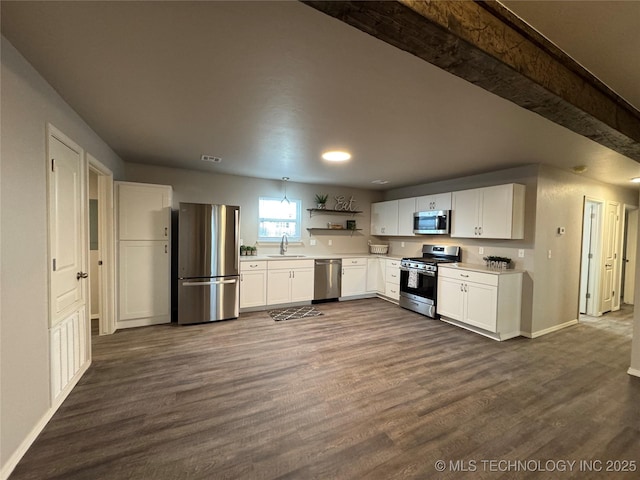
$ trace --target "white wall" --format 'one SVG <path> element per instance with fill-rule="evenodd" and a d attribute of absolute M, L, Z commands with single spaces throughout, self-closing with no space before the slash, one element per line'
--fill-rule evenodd
<path fill-rule="evenodd" d="M 306 184 L 289 181 L 287 185 L 287 197 L 303 200 L 302 243 L 289 245 L 289 254 L 320 254 L 361 253 L 366 252 L 370 229 L 370 203 L 380 200 L 381 194 L 373 191 L 323 185 Z M 241 226 L 240 237 L 246 245 L 253 245 L 257 242 L 258 228 L 258 198 L 262 196 L 283 197 L 283 186 L 281 180 L 270 180 L 189 170 L 127 163 L 126 168 L 126 181 L 164 184 L 173 186 L 173 208 L 177 209 L 180 202 L 235 204 L 241 206 Z M 306 209 L 315 207 L 314 195 L 320 193 L 329 194 L 327 208 L 332 208 L 335 204 L 334 196 L 341 195 L 347 198 L 353 196 L 356 202 L 356 209 L 364 212 L 355 216 L 315 214 L 311 218 Z M 310 246 L 310 236 L 307 227 L 326 227 L 327 222 L 344 223 L 348 219 L 356 219 L 358 228 L 364 229 L 352 235 L 346 231 L 337 233 L 325 232 L 314 234 L 313 238 L 317 240 L 317 246 Z M 279 244 L 260 244 L 257 249 L 259 254 L 278 254 Z M 333 245 L 327 245 L 330 239 Z"/>
<path fill-rule="evenodd" d="M 584 197 L 587 196 L 632 205 L 638 205 L 638 192 L 632 188 L 622 188 L 594 181 L 572 173 L 548 166 L 541 166 L 538 181 L 535 257 L 533 313 L 533 331 L 541 331 L 578 318 L 583 213 Z M 561 226 L 565 227 L 566 231 L 565 235 L 557 235 L 557 228 Z M 552 253 L 552 259 L 547 258 L 549 249 Z"/>
<path fill-rule="evenodd" d="M 9 463 L 40 421 L 49 412 L 50 404 L 49 391 L 48 298 L 47 215 L 46 190 L 47 161 L 46 156 L 46 127 L 48 121 L 75 141 L 112 170 L 117 177 L 123 173 L 123 163 L 42 78 L 3 36 L 1 50 L 1 140 L 0 155 L 2 162 L 0 169 L 0 243 L 2 266 L 0 273 L 1 292 L 0 297 L 0 389 L 2 395 L 0 405 L 0 464 L 4 475 Z"/>

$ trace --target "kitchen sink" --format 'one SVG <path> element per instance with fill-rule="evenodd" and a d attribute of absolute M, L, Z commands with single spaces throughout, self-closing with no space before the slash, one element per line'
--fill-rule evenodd
<path fill-rule="evenodd" d="M 305 255 L 297 255 L 293 254 L 289 255 L 287 254 L 283 254 L 285 255 L 267 255 L 267 257 L 272 258 L 303 258 L 307 256 Z"/>

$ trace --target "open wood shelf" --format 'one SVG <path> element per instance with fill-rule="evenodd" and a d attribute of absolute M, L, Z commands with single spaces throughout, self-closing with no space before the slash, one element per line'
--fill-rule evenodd
<path fill-rule="evenodd" d="M 326 209 L 310 208 L 306 210 L 310 212 L 310 218 L 315 213 L 335 214 L 339 214 L 352 215 L 363 213 L 362 211 L 352 211 L 342 210 Z"/>

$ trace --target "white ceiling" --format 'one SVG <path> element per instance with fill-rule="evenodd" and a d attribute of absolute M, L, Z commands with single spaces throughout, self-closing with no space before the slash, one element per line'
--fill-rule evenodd
<path fill-rule="evenodd" d="M 81 116 L 126 161 L 277 179 L 287 175 L 292 181 L 368 188 L 395 188 L 532 163 L 545 163 L 567 169 L 582 164 L 589 166 L 586 176 L 629 187 L 628 178 L 640 175 L 638 163 L 315 10 L 298 2 L 2 2 L 2 32 Z M 638 90 L 616 77 L 606 78 L 619 65 L 639 60 L 624 55 L 628 35 L 608 37 L 606 65 L 602 72 L 603 56 L 591 66 L 589 44 L 599 48 L 601 37 L 594 35 L 590 17 L 581 17 L 574 28 L 563 30 L 564 23 L 541 25 L 539 30 L 562 31 L 555 43 L 578 49 L 572 55 L 636 106 Z M 546 18 L 545 10 L 560 15 L 550 3 L 566 4 L 562 15 L 572 15 L 584 6 L 582 2 L 541 2 L 527 10 L 517 1 L 514 10 L 525 18 Z M 321 151 L 338 147 L 349 149 L 354 157 L 348 164 L 329 164 L 320 159 Z M 640 11 L 640 2 L 630 2 L 636 6 L 615 20 L 620 28 L 638 24 L 632 13 Z M 201 153 L 222 157 L 220 165 L 200 162 Z M 379 179 L 390 181 L 382 187 L 370 183 Z M 640 84 L 640 69 L 635 68 L 635 85 Z"/>

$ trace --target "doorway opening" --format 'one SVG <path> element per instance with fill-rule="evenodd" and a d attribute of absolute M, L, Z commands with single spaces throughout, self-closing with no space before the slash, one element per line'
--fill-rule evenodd
<path fill-rule="evenodd" d="M 628 305 L 634 305 L 635 279 L 637 257 L 638 227 L 639 209 L 625 204 L 624 226 L 623 237 L 624 241 L 623 248 L 621 280 L 621 288 L 620 288 L 622 303 Z"/>
<path fill-rule="evenodd" d="M 111 171 L 95 158 L 87 154 L 89 168 L 88 183 L 88 204 L 90 235 L 90 260 L 89 277 L 90 281 L 91 335 L 107 335 L 115 332 L 115 269 L 113 207 L 113 175 Z"/>

